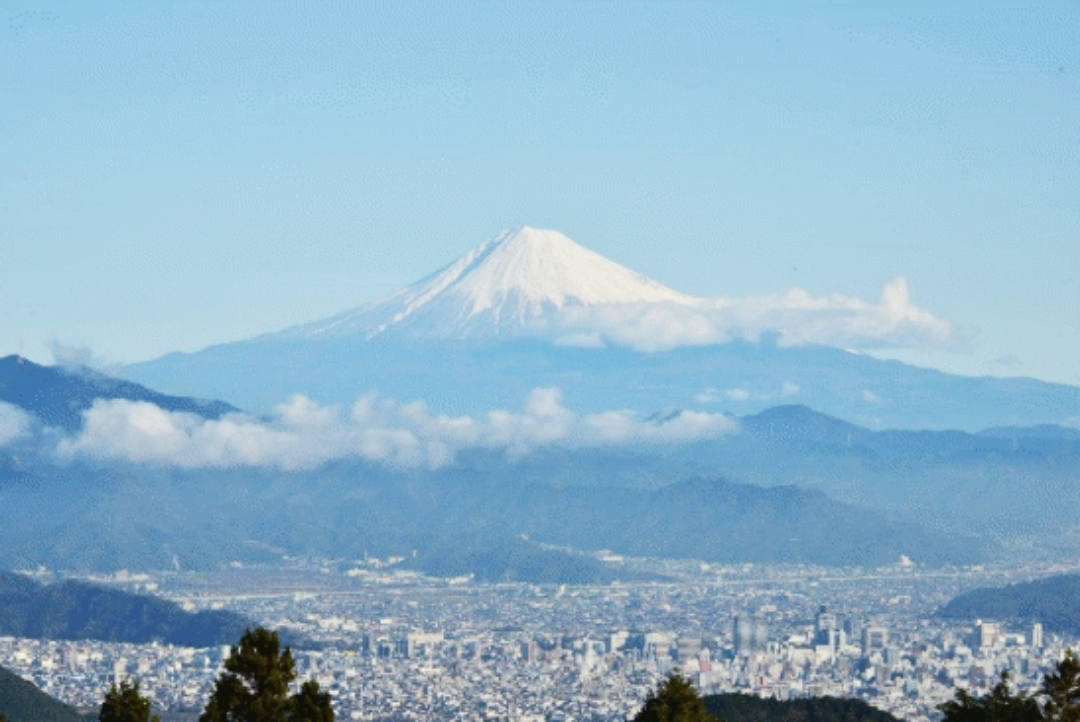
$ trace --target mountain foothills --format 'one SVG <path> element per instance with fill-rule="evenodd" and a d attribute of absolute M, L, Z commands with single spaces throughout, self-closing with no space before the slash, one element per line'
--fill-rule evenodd
<path fill-rule="evenodd" d="M 15 405 L 32 414 L 43 424 L 69 431 L 79 428 L 82 423 L 82 414 L 98 400 L 119 399 L 148 402 L 168 411 L 189 412 L 204 418 L 216 419 L 237 409 L 231 405 L 218 401 L 208 401 L 170 396 L 152 391 L 140 385 L 108 376 L 85 367 L 46 367 L 29 362 L 16 355 L 0 359 L 0 401 Z"/>
<path fill-rule="evenodd" d="M 38 689 L 34 683 L 23 679 L 9 670 L 0 667 L 0 713 L 10 722 L 77 722 L 91 719 L 74 708 L 55 699 Z"/>
<path fill-rule="evenodd" d="M 235 613 L 218 610 L 186 612 L 177 604 L 152 596 L 140 595 L 72 580 L 46 585 L 20 574 L 0 571 L 0 636 L 44 639 L 93 640 L 142 644 L 154 642 L 195 647 L 206 647 L 231 643 L 252 623 Z"/>
<path fill-rule="evenodd" d="M 982 588 L 969 591 L 953 599 L 939 611 L 941 617 L 956 619 L 973 620 L 982 618 L 1026 623 L 1039 622 L 1049 631 L 1071 634 L 1080 634 L 1080 607 L 1076 604 L 1080 596 L 1080 575 L 1071 574 L 1055 576 L 1030 582 L 1019 583 L 999 588 Z"/>
<path fill-rule="evenodd" d="M 533 388 L 559 387 L 575 409 L 586 414 L 626 408 L 645 414 L 669 408 L 755 413 L 780 403 L 797 403 L 874 428 L 980 430 L 989 427 L 1064 423 L 1080 415 L 1080 388 L 1025 379 L 967 378 L 875 358 L 860 351 L 897 345 L 963 345 L 965 332 L 911 304 L 902 278 L 887 285 L 878 304 L 840 296 L 816 298 L 802 291 L 745 299 L 694 297 L 675 291 L 580 246 L 559 232 L 529 228 L 506 232 L 476 248 L 442 270 L 386 299 L 324 320 L 188 354 L 177 353 L 123 368 L 124 377 L 175 394 L 227 399 L 259 414 L 299 392 L 324 403 L 349 404 L 371 389 L 403 401 L 422 400 L 443 414 L 478 414 L 518 406 Z"/>
<path fill-rule="evenodd" d="M 360 560 L 369 555 L 405 557 L 402 566 L 437 575 L 545 582 L 598 582 L 634 578 L 620 563 L 602 561 L 592 552 L 692 558 L 722 562 L 794 562 L 839 565 L 881 565 L 906 556 L 922 564 L 966 564 L 1005 554 L 1018 543 L 1056 554 L 1075 549 L 1080 437 L 1068 427 L 998 428 L 983 433 L 872 431 L 795 405 L 730 420 L 735 430 L 712 440 L 659 446 L 545 447 L 519 454 L 496 449 L 470 449 L 439 468 L 399 466 L 346 456 L 311 468 L 291 469 L 238 464 L 216 469 L 61 454 L 56 450 L 81 432 L 54 429 L 20 390 L 21 379 L 52 377 L 65 384 L 98 382 L 77 372 L 35 368 L 25 362 L 0 366 L 34 372 L 0 379 L 21 410 L 34 418 L 33 429 L 0 449 L 0 567 L 87 570 L 216 568 L 231 562 L 277 564 L 298 556 Z M 132 386 L 140 399 L 154 392 Z"/>

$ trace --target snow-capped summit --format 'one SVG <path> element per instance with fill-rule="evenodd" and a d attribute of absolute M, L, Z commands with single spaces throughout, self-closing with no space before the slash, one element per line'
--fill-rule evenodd
<path fill-rule="evenodd" d="M 414 337 L 457 338 L 517 335 L 541 328 L 547 315 L 568 307 L 645 302 L 693 303 L 695 299 L 671 289 L 583 247 L 557 231 L 522 227 L 485 242 L 442 270 L 376 304 L 361 307 L 326 320 L 288 330 L 288 336 L 325 337 L 356 335 L 371 338 L 394 330 Z"/>

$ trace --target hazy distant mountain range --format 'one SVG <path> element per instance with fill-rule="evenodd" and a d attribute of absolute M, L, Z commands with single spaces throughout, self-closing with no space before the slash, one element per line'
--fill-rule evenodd
<path fill-rule="evenodd" d="M 698 558 L 717 561 L 802 562 L 838 565 L 877 565 L 896 561 L 903 554 L 925 564 L 966 563 L 998 555 L 1019 536 L 1050 552 L 1075 546 L 1080 437 L 1068 427 L 996 429 L 984 433 L 873 431 L 797 406 L 784 406 L 734 420 L 737 430 L 712 440 L 654 447 L 544 448 L 516 457 L 499 450 L 466 450 L 451 464 L 437 469 L 395 467 L 354 458 L 294 471 L 240 465 L 221 469 L 181 469 L 173 465 L 59 456 L 54 445 L 71 436 L 43 430 L 0 449 L 0 567 L 91 569 L 214 568 L 232 561 L 278 564 L 287 556 L 321 556 L 360 560 L 367 554 L 408 556 L 408 566 L 433 574 L 475 574 L 477 578 L 596 582 L 626 577 L 618 566 L 541 547 L 542 543 L 636 555 Z M 0 380 L 17 401 L 19 380 L 54 377 L 69 385 L 84 377 L 52 369 L 31 369 L 26 361 Z M 153 392 L 136 388 L 138 399 Z"/>
<path fill-rule="evenodd" d="M 276 334 L 129 367 L 123 373 L 178 396 L 83 369 L 45 368 L 14 357 L 0 360 L 0 566 L 80 569 L 211 568 L 234 561 L 274 564 L 303 555 L 361 561 L 367 554 L 407 556 L 406 565 L 429 573 L 492 579 L 598 582 L 627 577 L 627 571 L 590 555 L 604 548 L 621 554 L 745 561 L 879 566 L 907 556 L 922 564 L 962 564 L 1020 550 L 1029 555 L 1073 553 L 1080 545 L 1080 432 L 1064 423 L 1080 411 L 1080 389 L 1025 379 L 964 378 L 872 358 L 834 344 L 951 337 L 951 325 L 910 304 L 901 282 L 887 288 L 879 305 L 846 298 L 814 299 L 798 294 L 745 301 L 687 297 L 603 258 L 557 233 L 526 228 L 503 235 L 387 301 Z"/>
<path fill-rule="evenodd" d="M 584 414 L 624 408 L 647 414 L 673 408 L 750 414 L 781 403 L 798 403 L 872 428 L 963 429 L 1062 423 L 1080 418 L 1080 388 L 1025 379 L 967 378 L 875 358 L 853 350 L 902 344 L 948 344 L 962 336 L 956 328 L 909 303 L 902 280 L 886 287 L 879 305 L 843 297 L 814 298 L 802 292 L 748 299 L 698 298 L 679 293 L 584 248 L 558 232 L 521 228 L 483 244 L 444 269 L 385 300 L 320 321 L 188 354 L 178 353 L 123 368 L 125 378 L 181 395 L 224 399 L 260 414 L 298 392 L 324 403 L 352 403 L 362 393 L 374 390 L 403 402 L 422 400 L 438 412 L 473 415 L 518 407 L 534 387 L 559 387 L 571 408 Z"/>

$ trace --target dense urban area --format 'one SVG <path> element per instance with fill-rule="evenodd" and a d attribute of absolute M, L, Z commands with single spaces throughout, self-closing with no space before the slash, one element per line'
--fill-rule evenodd
<path fill-rule="evenodd" d="M 393 560 L 309 563 L 292 569 L 233 568 L 221 573 L 118 574 L 88 578 L 132 591 L 151 592 L 180 602 L 186 609 L 230 609 L 306 642 L 294 651 L 300 680 L 314 678 L 331 693 L 338 719 L 529 720 L 622 720 L 632 715 L 663 676 L 677 669 L 706 693 L 735 691 L 782 699 L 824 695 L 859 698 L 909 721 L 934 720 L 957 686 L 986 691 L 1006 669 L 1020 689 L 1033 689 L 1074 641 L 1043 631 L 1040 624 L 1010 625 L 994 620 L 961 623 L 939 619 L 934 612 L 959 592 L 1075 569 L 1058 566 L 1018 569 L 1003 567 L 926 570 L 906 559 L 881 569 L 830 569 L 804 566 L 714 565 L 696 562 L 624 559 L 608 553 L 607 562 L 664 580 L 583 587 L 518 583 L 480 584 L 468 579 L 440 580 L 396 569 Z M 135 677 L 160 710 L 197 712 L 204 705 L 229 649 L 4 638 L 0 638 L 0 662 L 49 694 L 82 709 L 95 710 L 112 680 Z"/>

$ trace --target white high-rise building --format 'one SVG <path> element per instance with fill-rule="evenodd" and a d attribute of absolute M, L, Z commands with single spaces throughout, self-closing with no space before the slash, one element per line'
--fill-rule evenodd
<path fill-rule="evenodd" d="M 734 620 L 733 626 L 734 650 L 736 654 L 748 654 L 764 650 L 768 641 L 768 625 L 766 620 L 760 617 L 745 615 L 737 615 Z"/>
<path fill-rule="evenodd" d="M 987 650 L 993 648 L 999 639 L 1000 633 L 999 626 L 995 623 L 978 620 L 976 624 L 975 645 L 978 650 Z"/>

